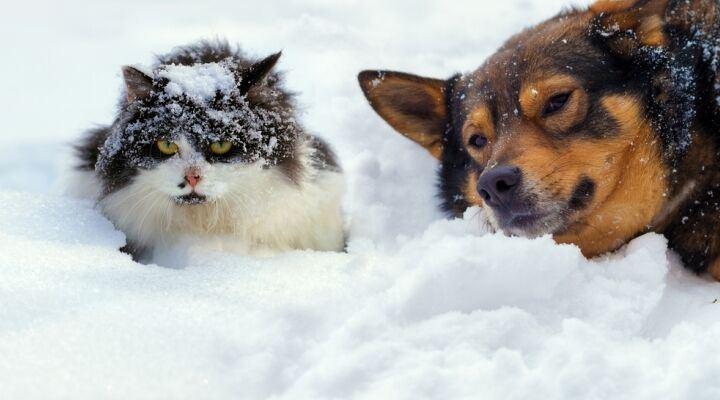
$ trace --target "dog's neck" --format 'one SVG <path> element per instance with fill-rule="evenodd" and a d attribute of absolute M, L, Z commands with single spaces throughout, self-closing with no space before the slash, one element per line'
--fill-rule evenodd
<path fill-rule="evenodd" d="M 668 199 L 661 213 L 657 215 L 653 224 L 653 230 L 664 233 L 675 226 L 692 224 L 696 218 L 720 218 L 717 208 L 720 201 L 720 174 L 717 170 L 717 159 L 720 149 L 714 138 L 715 134 L 695 125 L 693 132 L 693 141 L 687 153 L 678 163 L 676 167 L 671 169 L 671 174 L 668 178 L 669 192 Z"/>

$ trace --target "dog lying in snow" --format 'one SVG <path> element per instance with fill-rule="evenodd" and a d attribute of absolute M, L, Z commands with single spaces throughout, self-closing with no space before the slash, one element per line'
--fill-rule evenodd
<path fill-rule="evenodd" d="M 439 188 L 445 209 L 451 217 L 460 215 L 470 206 L 480 206 L 493 227 L 509 234 L 530 237 L 552 233 L 557 242 L 577 244 L 588 258 L 612 251 L 645 232 L 662 232 L 690 270 L 720 278 L 720 86 L 720 3 L 716 0 L 600 0 L 588 8 L 565 12 L 512 38 L 475 72 L 440 80 L 387 71 L 363 71 L 359 76 L 360 85 L 375 111 L 399 132 L 426 148 L 441 163 Z"/>
<path fill-rule="evenodd" d="M 203 43 L 181 48 L 163 57 L 151 68 L 123 67 L 126 90 L 120 102 L 117 118 L 112 125 L 92 130 L 77 148 L 82 181 L 92 186 L 89 191 L 95 194 L 101 211 L 129 238 L 124 250 L 138 259 L 148 259 L 157 245 L 170 243 L 186 236 L 223 237 L 248 254 L 298 249 L 341 250 L 345 247 L 341 210 L 343 179 L 341 170 L 331 150 L 323 141 L 306 133 L 297 121 L 291 95 L 282 88 L 279 75 L 272 72 L 280 53 L 254 63 L 225 43 Z"/>

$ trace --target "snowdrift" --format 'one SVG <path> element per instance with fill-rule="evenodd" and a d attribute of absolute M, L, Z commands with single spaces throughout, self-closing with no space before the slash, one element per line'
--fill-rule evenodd
<path fill-rule="evenodd" d="M 689 275 L 666 254 L 666 241 L 658 235 L 645 235 L 609 258 L 586 261 L 576 247 L 555 245 L 550 238 L 527 240 L 480 233 L 472 211 L 465 220 L 436 222 L 416 237 L 401 237 L 391 245 L 363 238 L 351 241 L 348 254 L 300 252 L 264 259 L 235 256 L 214 250 L 211 243 L 189 245 L 167 257 L 177 268 L 138 265 L 116 250 L 125 238 L 87 202 L 3 191 L 0 195 L 0 305 L 0 390 L 5 398 L 117 398 L 446 399 L 476 398 L 491 399 L 714 399 L 720 397 L 720 341 L 716 284 Z"/>

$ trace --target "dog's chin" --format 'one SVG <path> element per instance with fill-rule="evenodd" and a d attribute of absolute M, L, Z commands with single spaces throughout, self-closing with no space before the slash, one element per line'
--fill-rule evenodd
<path fill-rule="evenodd" d="M 194 192 L 187 195 L 179 196 L 173 198 L 176 205 L 181 206 L 197 206 L 206 204 L 210 201 L 207 196 L 198 194 Z"/>
<path fill-rule="evenodd" d="M 495 230 L 501 231 L 507 235 L 528 238 L 536 238 L 555 233 L 563 229 L 565 225 L 565 221 L 560 212 L 539 211 L 519 214 L 505 215 L 501 216 L 496 214 L 493 210 L 486 210 L 487 219 Z"/>

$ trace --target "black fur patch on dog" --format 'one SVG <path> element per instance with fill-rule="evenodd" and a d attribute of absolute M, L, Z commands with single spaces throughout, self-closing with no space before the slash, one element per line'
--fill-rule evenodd
<path fill-rule="evenodd" d="M 569 202 L 570 209 L 575 210 L 580 210 L 587 207 L 592 200 L 595 193 L 595 182 L 589 178 L 585 177 L 581 181 L 577 186 Z"/>

